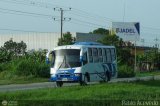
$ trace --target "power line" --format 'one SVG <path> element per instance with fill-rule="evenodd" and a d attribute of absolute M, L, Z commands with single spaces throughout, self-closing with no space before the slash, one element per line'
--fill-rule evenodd
<path fill-rule="evenodd" d="M 38 2 L 31 1 L 27 0 L 23 1 L 25 0 L 22 1 L 16 0 L 0 0 L 2 2 L 10 3 L 17 4 L 25 5 L 30 6 L 34 6 L 39 7 L 48 8 L 50 7 L 44 4 L 40 4 L 40 2 L 38 5 Z"/>
<path fill-rule="evenodd" d="M 152 30 L 160 30 L 160 28 L 149 27 L 147 26 L 142 26 L 142 28 Z"/>
<path fill-rule="evenodd" d="M 50 18 L 53 18 L 58 16 L 47 15 L 47 14 L 40 14 L 40 13 L 26 12 L 26 11 L 13 10 L 13 9 L 4 9 L 4 8 L 0 8 L 0 10 L 6 11 L 6 12 L 15 12 L 15 13 L 21 13 L 21 14 L 18 14 L 18 15 L 29 14 L 29 15 L 44 16 L 44 17 L 50 17 Z M 14 14 L 12 13 L 12 14 Z M 16 15 L 17 15 L 17 14 Z"/>
<path fill-rule="evenodd" d="M 99 18 L 90 17 L 90 16 L 76 13 L 77 12 L 72 12 L 68 14 L 76 16 L 79 18 L 82 17 L 80 18 L 87 19 L 85 18 L 92 20 L 96 21 L 97 22 L 105 24 L 104 23 L 106 24 L 108 22 Z"/>
<path fill-rule="evenodd" d="M 106 27 L 98 24 L 97 24 L 85 21 L 84 21 L 77 19 L 73 18 L 71 19 L 79 22 L 84 23 L 91 25 L 98 26 L 105 28 L 103 27 Z"/>
<path fill-rule="evenodd" d="M 96 28 L 100 28 L 92 25 L 91 25 L 83 23 L 79 23 L 78 21 L 73 21 L 73 20 L 69 23 L 72 23 L 78 25 L 84 26 L 88 28 L 91 27 Z"/>
<path fill-rule="evenodd" d="M 22 32 L 33 32 L 42 33 L 46 33 L 48 32 L 43 32 L 30 30 L 26 30 L 16 29 L 12 29 L 4 28 L 0 28 L 0 30 L 6 31 L 4 30 L 9 31 Z"/>
<path fill-rule="evenodd" d="M 97 15 L 98 14 L 93 14 L 92 12 L 92 14 L 83 10 L 78 9 L 74 8 L 72 9 L 75 10 L 77 12 L 79 12 L 88 16 L 90 15 L 92 18 L 98 18 L 98 17 L 105 20 L 109 22 L 113 22 L 113 20 L 109 18 Z"/>

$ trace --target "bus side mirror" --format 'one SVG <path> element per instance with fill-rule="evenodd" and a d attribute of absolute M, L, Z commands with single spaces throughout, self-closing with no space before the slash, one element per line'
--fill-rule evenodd
<path fill-rule="evenodd" d="M 49 64 L 50 63 L 49 58 L 46 57 L 46 64 Z"/>
<path fill-rule="evenodd" d="M 86 52 L 82 54 L 84 55 L 82 56 L 80 56 L 80 62 L 83 62 L 85 65 L 87 62 L 87 52 Z"/>
<path fill-rule="evenodd" d="M 49 64 L 50 63 L 49 58 L 50 50 L 48 53 L 47 51 L 46 58 L 46 64 Z"/>
<path fill-rule="evenodd" d="M 80 62 L 83 62 L 83 56 L 80 56 Z"/>
<path fill-rule="evenodd" d="M 52 63 L 50 64 L 54 64 L 55 55 L 54 51 L 49 52 L 51 51 L 49 51 L 46 55 L 46 63 L 48 64 Z"/>

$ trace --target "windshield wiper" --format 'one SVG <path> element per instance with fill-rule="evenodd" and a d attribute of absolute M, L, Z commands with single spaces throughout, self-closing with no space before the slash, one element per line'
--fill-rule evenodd
<path fill-rule="evenodd" d="M 63 56 L 63 60 L 58 69 L 59 70 L 64 62 L 64 58 L 65 59 Z"/>
<path fill-rule="evenodd" d="M 62 66 L 64 63 L 64 67 L 62 68 L 68 68 L 65 66 L 69 66 L 67 67 L 72 68 L 68 62 L 66 60 L 66 56 L 64 56 L 63 61 L 60 65 L 58 69 L 59 70 Z"/>

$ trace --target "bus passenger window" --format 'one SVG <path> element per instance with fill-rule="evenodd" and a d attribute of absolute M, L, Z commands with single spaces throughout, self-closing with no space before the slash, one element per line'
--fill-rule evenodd
<path fill-rule="evenodd" d="M 106 49 L 107 62 L 111 62 L 111 54 L 110 49 Z"/>
<path fill-rule="evenodd" d="M 92 49 L 93 48 L 89 48 L 88 50 L 89 58 L 89 62 L 92 63 L 93 62 Z"/>
<path fill-rule="evenodd" d="M 99 62 L 98 54 L 98 50 L 99 49 L 95 48 L 93 50 L 93 55 L 94 63 Z"/>
<path fill-rule="evenodd" d="M 102 55 L 105 56 L 106 56 L 106 52 L 105 48 L 103 48 Z"/>
<path fill-rule="evenodd" d="M 103 60 L 103 62 L 107 62 L 107 61 L 106 58 L 107 60 L 106 55 L 106 51 L 104 47 L 102 50 Z"/>
<path fill-rule="evenodd" d="M 102 50 L 103 49 L 99 48 L 99 56 L 102 56 Z"/>
<path fill-rule="evenodd" d="M 99 56 L 98 54 L 99 60 L 99 62 L 103 62 L 102 49 L 100 47 L 98 50 L 99 54 L 98 52 Z"/>
<path fill-rule="evenodd" d="M 83 65 L 87 64 L 88 62 L 87 57 L 87 53 L 84 53 L 83 56 Z"/>
<path fill-rule="evenodd" d="M 89 48 L 88 50 L 89 56 L 92 56 L 92 48 Z"/>
<path fill-rule="evenodd" d="M 115 53 L 115 49 L 111 49 L 111 53 L 112 61 L 115 61 L 116 59 Z"/>

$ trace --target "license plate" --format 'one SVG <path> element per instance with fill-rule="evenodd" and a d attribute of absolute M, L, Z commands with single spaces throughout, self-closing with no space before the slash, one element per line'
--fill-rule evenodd
<path fill-rule="evenodd" d="M 62 81 L 68 81 L 68 79 L 67 78 L 63 78 Z"/>

